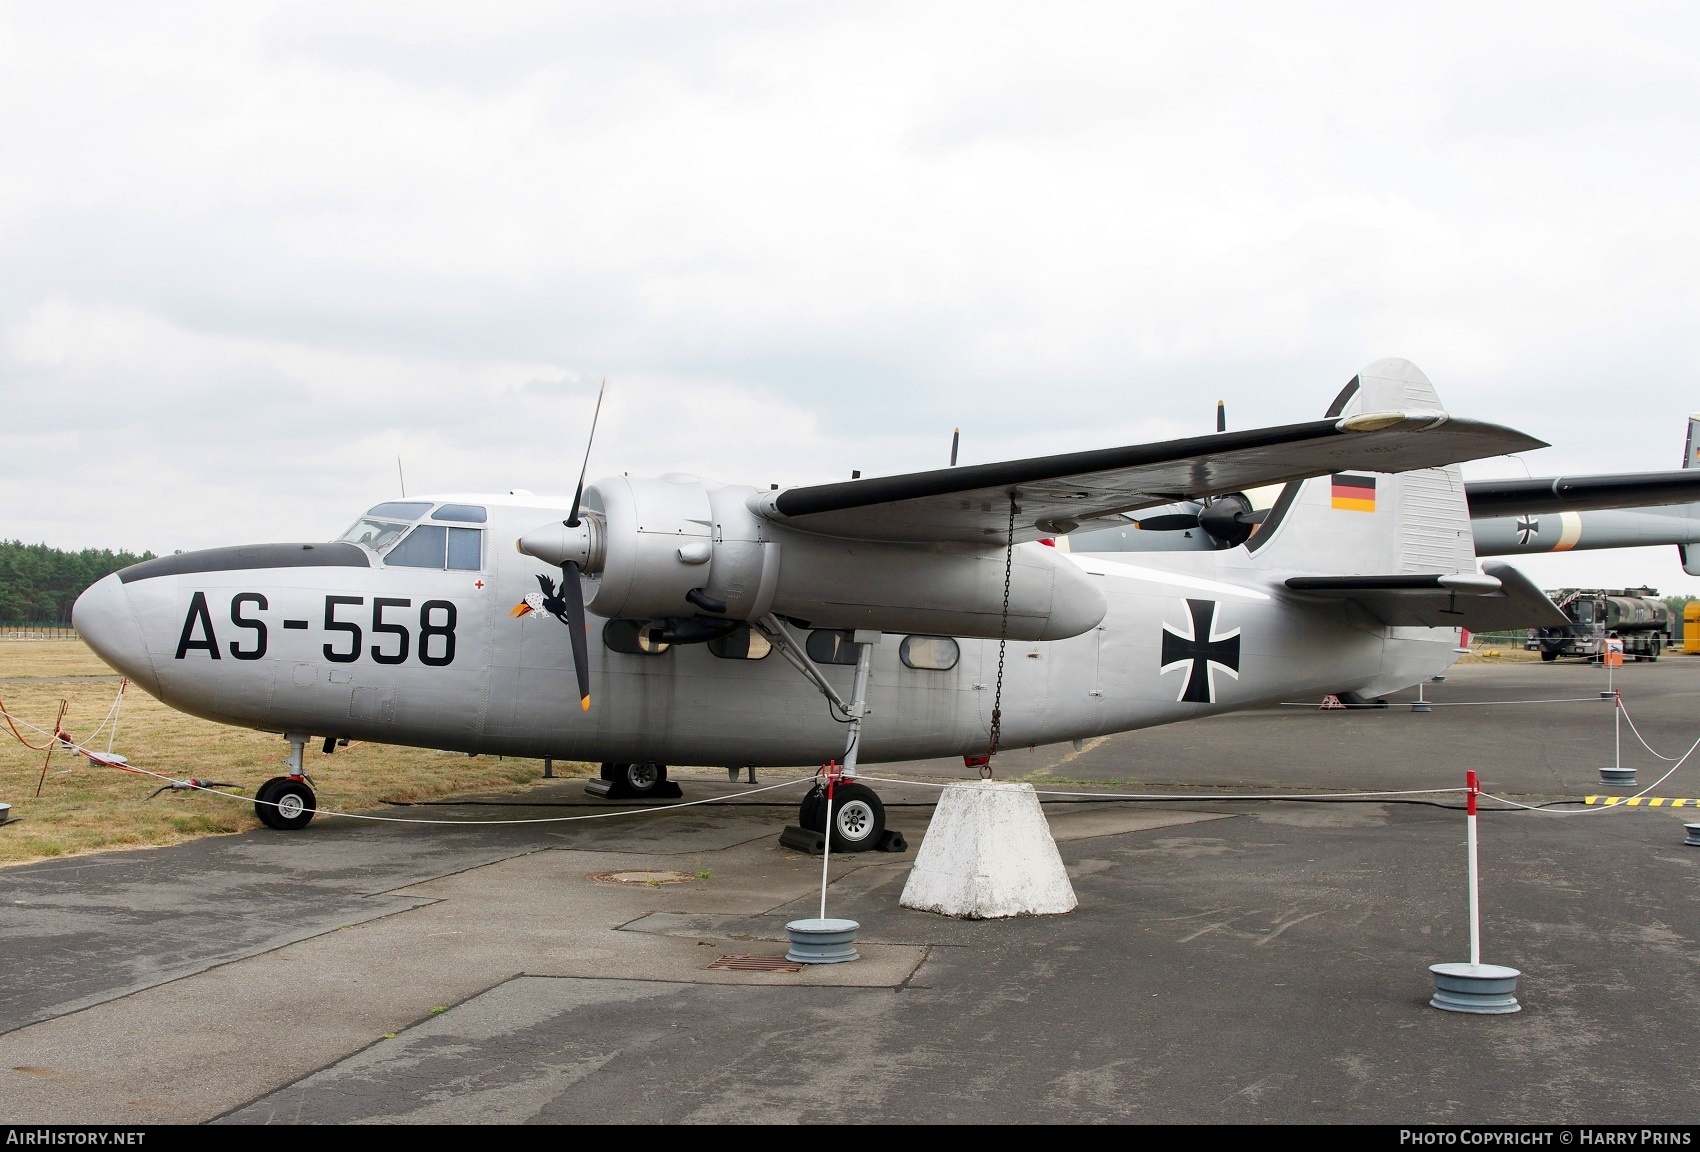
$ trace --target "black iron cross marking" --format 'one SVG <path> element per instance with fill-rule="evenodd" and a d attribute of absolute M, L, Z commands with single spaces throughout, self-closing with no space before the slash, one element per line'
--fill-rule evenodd
<path fill-rule="evenodd" d="M 1539 534 L 1539 518 L 1525 515 L 1519 518 L 1516 524 L 1519 540 L 1519 544 L 1527 546 L 1531 537 Z"/>
<path fill-rule="evenodd" d="M 1181 667 L 1189 668 L 1179 699 L 1183 702 L 1215 703 L 1213 671 L 1220 670 L 1237 679 L 1239 670 L 1240 631 L 1237 627 L 1221 635 L 1213 634 L 1212 626 L 1216 605 L 1215 601 L 1187 599 L 1191 628 L 1185 635 L 1165 624 L 1163 628 L 1160 675 Z"/>

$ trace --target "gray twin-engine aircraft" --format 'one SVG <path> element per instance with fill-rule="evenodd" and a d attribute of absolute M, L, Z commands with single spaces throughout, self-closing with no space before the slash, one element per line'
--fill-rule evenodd
<path fill-rule="evenodd" d="M 984 757 L 992 747 L 1073 740 L 1323 693 L 1371 697 L 1425 680 L 1452 664 L 1459 630 L 1564 624 L 1562 613 L 1512 567 L 1477 563 L 1459 461 L 1533 449 L 1542 442 L 1508 428 L 1448 416 L 1428 380 L 1408 361 L 1375 362 L 1350 382 L 1319 421 L 1166 442 L 785 489 L 718 484 L 687 475 L 602 478 L 568 502 L 517 494 L 406 499 L 373 506 L 338 542 L 219 548 L 147 560 L 99 581 L 76 602 L 75 626 L 103 659 L 168 704 L 208 719 L 284 734 L 290 769 L 260 788 L 255 810 L 272 827 L 303 828 L 316 808 L 302 760 L 307 742 L 358 739 L 478 753 L 600 761 L 607 795 L 669 795 L 666 763 L 754 767 L 955 756 Z M 1130 558 L 1092 544 L 1134 511 L 1190 500 L 1233 544 Z M 857 851 L 883 842 L 883 806 L 860 783 L 841 793 L 830 834 L 836 847 Z M 1255 512 L 1241 492 L 1279 484 L 1272 507 Z M 825 832 L 818 796 L 802 803 L 802 823 Z"/>

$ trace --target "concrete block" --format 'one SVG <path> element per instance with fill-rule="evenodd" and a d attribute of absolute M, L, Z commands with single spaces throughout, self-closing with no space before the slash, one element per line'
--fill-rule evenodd
<path fill-rule="evenodd" d="M 1069 913 L 1078 902 L 1032 784 L 977 781 L 946 786 L 920 847 L 900 900 L 903 907 L 976 919 Z"/>

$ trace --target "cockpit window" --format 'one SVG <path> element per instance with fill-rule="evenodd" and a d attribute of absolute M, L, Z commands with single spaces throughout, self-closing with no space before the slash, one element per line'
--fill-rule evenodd
<path fill-rule="evenodd" d="M 394 547 L 385 558 L 386 565 L 441 569 L 445 568 L 446 529 L 438 525 L 423 524 L 417 527 L 399 544 Z"/>
<path fill-rule="evenodd" d="M 371 508 L 366 515 L 387 519 L 412 521 L 417 519 L 432 507 L 429 502 L 386 502 Z"/>
<path fill-rule="evenodd" d="M 487 516 L 485 507 L 460 504 L 445 504 L 432 513 L 431 519 L 438 521 L 449 521 L 481 524 L 486 522 Z"/>
<path fill-rule="evenodd" d="M 478 529 L 451 527 L 433 524 L 420 524 L 386 555 L 385 562 L 388 566 L 476 571 L 481 568 L 482 531 Z"/>
<path fill-rule="evenodd" d="M 392 544 L 407 530 L 408 524 L 376 519 L 368 515 L 360 519 L 339 538 L 344 541 L 355 543 L 380 553 Z"/>

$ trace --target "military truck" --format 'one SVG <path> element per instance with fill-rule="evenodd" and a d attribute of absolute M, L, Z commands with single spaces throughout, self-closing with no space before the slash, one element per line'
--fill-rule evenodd
<path fill-rule="evenodd" d="M 1543 661 L 1553 661 L 1562 656 L 1601 660 L 1608 638 L 1620 638 L 1625 659 L 1654 661 L 1672 640 L 1672 614 L 1653 587 L 1617 589 L 1551 589 L 1546 594 L 1572 622 L 1566 626 L 1529 629 L 1525 649 L 1540 652 Z"/>

